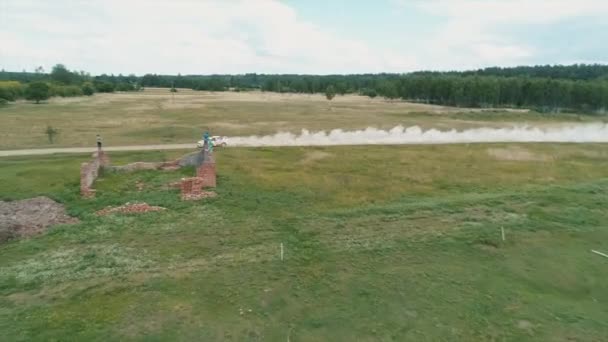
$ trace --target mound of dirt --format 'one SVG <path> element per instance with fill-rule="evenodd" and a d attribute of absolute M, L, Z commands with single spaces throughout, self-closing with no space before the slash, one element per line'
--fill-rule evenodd
<path fill-rule="evenodd" d="M 57 224 L 66 224 L 77 223 L 78 219 L 69 216 L 62 205 L 49 198 L 41 196 L 29 199 L 9 202 L 0 201 L 0 243 L 13 238 L 31 236 L 43 232 L 50 226 Z"/>
<path fill-rule="evenodd" d="M 156 206 L 151 206 L 144 202 L 145 203 L 127 203 L 121 206 L 115 207 L 107 207 L 103 209 L 96 212 L 95 215 L 102 216 L 114 213 L 124 213 L 128 214 L 133 213 L 141 213 L 157 211 L 165 210 L 167 209 L 162 207 Z"/>

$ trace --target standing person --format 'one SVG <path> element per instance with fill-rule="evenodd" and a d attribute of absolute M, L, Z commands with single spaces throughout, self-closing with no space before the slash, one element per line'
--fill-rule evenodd
<path fill-rule="evenodd" d="M 208 146 L 208 150 L 211 154 L 213 152 L 214 142 L 213 138 L 211 138 L 210 140 L 209 138 Z"/>
<path fill-rule="evenodd" d="M 102 146 L 102 140 L 100 135 L 98 133 L 96 136 L 96 141 L 98 150 L 101 150 Z"/>

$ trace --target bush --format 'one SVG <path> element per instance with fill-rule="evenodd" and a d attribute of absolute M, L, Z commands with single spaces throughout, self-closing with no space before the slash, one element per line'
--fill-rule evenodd
<path fill-rule="evenodd" d="M 117 85 L 115 89 L 115 90 L 120 91 L 135 91 L 136 89 L 134 85 L 130 83 L 123 82 L 118 84 Z"/>
<path fill-rule="evenodd" d="M 51 90 L 51 94 L 54 96 L 69 97 L 81 96 L 83 95 L 83 91 L 80 87 L 71 85 L 69 86 L 64 86 L 54 85 Z"/>
<path fill-rule="evenodd" d="M 336 93 L 335 89 L 333 85 L 329 85 L 326 89 L 325 94 L 326 98 L 331 101 L 334 97 L 335 97 Z"/>
<path fill-rule="evenodd" d="M 97 91 L 97 92 L 108 93 L 114 92 L 115 88 L 113 84 L 108 82 L 100 81 L 96 81 L 95 83 L 94 81 L 94 86 Z"/>
<path fill-rule="evenodd" d="M 20 82 L 14 81 L 0 81 L 0 99 L 4 99 L 7 101 L 14 101 L 19 98 L 23 96 L 23 87 Z"/>
<path fill-rule="evenodd" d="M 46 100 L 51 96 L 50 89 L 49 85 L 44 82 L 38 82 L 31 82 L 25 90 L 25 95 L 26 99 L 36 101 L 37 104 L 42 100 Z"/>
<path fill-rule="evenodd" d="M 377 93 L 375 89 L 363 89 L 361 92 L 362 95 L 367 96 L 371 98 L 375 98 L 377 95 Z"/>
<path fill-rule="evenodd" d="M 82 91 L 84 95 L 90 96 L 94 94 L 95 90 L 95 89 L 92 83 L 88 82 L 84 82 L 82 86 Z"/>

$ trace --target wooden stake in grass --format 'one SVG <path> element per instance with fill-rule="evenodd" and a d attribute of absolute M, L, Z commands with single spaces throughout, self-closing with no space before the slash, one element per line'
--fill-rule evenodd
<path fill-rule="evenodd" d="M 608 255 L 601 252 L 594 250 L 592 250 L 590 251 L 594 253 L 608 258 Z"/>
<path fill-rule="evenodd" d="M 280 258 L 282 262 L 284 258 L 284 252 L 283 243 L 280 243 Z"/>
<path fill-rule="evenodd" d="M 503 241 L 505 241 L 505 234 L 504 227 L 501 227 L 502 242 Z"/>

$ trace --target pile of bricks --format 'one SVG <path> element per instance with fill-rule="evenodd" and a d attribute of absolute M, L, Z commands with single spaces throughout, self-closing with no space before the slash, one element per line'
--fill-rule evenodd
<path fill-rule="evenodd" d="M 189 178 L 183 178 L 180 185 L 181 193 L 181 200 L 197 200 L 205 198 L 215 197 L 217 193 L 210 191 L 204 191 L 203 189 L 206 183 L 204 178 L 198 177 L 193 177 Z"/>

